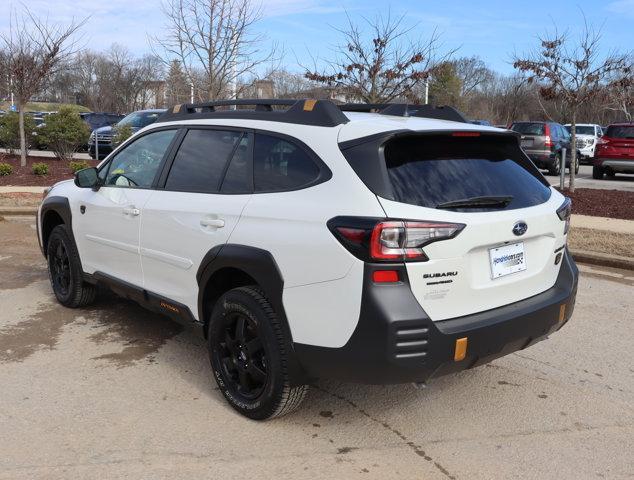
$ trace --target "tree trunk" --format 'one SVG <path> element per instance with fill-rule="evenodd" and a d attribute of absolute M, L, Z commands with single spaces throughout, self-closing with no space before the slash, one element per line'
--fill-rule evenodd
<path fill-rule="evenodd" d="M 26 149 L 26 140 L 24 124 L 24 109 L 25 105 L 20 101 L 18 102 L 19 114 L 19 128 L 20 146 L 20 150 L 21 162 L 20 160 L 21 167 L 26 167 L 27 162 L 26 161 L 27 150 Z"/>
<path fill-rule="evenodd" d="M 571 135 L 570 158 L 570 169 L 569 173 L 570 177 L 569 184 L 569 189 L 572 194 L 575 190 L 575 176 L 576 154 L 576 108 L 574 108 L 572 112 L 571 119 Z M 561 167 L 565 169 L 565 164 Z"/>

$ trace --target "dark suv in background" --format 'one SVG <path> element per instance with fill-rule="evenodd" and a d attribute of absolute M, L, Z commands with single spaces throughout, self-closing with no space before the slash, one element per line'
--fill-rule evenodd
<path fill-rule="evenodd" d="M 563 125 L 553 122 L 545 122 L 541 121 L 531 122 L 514 122 L 509 129 L 521 134 L 521 145 L 523 150 L 527 154 L 537 167 L 548 170 L 549 175 L 559 175 L 561 171 L 561 166 L 562 152 L 563 148 L 567 148 L 566 162 L 566 166 L 570 168 L 570 158 L 571 138 L 569 133 Z M 580 156 L 578 152 L 575 168 L 575 173 L 578 173 Z"/>
<path fill-rule="evenodd" d="M 165 109 L 150 109 L 146 110 L 142 110 L 130 113 L 113 126 L 108 125 L 94 130 L 91 134 L 88 143 L 88 147 L 90 155 L 93 159 L 97 158 L 96 146 L 95 144 L 98 140 L 99 159 L 105 158 L 116 146 L 114 139 L 117 127 L 125 126 L 129 126 L 132 132 L 135 133 L 142 128 L 155 122 L 165 111 Z"/>

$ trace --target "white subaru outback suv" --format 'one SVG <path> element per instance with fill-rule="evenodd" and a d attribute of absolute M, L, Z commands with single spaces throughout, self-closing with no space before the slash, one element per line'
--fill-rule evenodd
<path fill-rule="evenodd" d="M 502 355 L 525 348 L 561 328 L 572 316 L 579 273 L 566 248 L 571 203 L 552 188 L 522 151 L 515 133 L 471 124 L 450 107 L 399 105 L 336 105 L 328 101 L 242 100 L 175 106 L 112 152 L 98 167 L 78 171 L 75 180 L 58 183 L 47 194 L 38 212 L 38 237 L 49 268 L 51 285 L 60 304 L 78 308 L 91 302 L 99 283 L 150 308 L 195 326 L 207 340 L 213 374 L 227 401 L 239 412 L 253 419 L 266 419 L 289 412 L 301 402 L 312 379 L 323 377 L 372 384 L 415 382 L 480 365 Z"/>

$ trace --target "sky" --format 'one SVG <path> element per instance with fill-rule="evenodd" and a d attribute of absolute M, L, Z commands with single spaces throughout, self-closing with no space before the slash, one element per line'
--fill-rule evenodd
<path fill-rule="evenodd" d="M 395 16 L 404 15 L 405 25 L 413 27 L 411 37 L 426 39 L 436 30 L 445 51 L 456 51 L 455 56 L 479 56 L 492 69 L 507 74 L 512 72 L 511 58 L 514 52 L 521 53 L 529 51 L 538 45 L 537 36 L 557 28 L 574 36 L 582 30 L 584 13 L 590 24 L 602 30 L 602 46 L 606 52 L 611 49 L 629 53 L 634 47 L 634 0 L 532 0 L 528 1 L 502 0 L 262 0 L 263 17 L 255 28 L 266 35 L 268 41 L 282 47 L 284 52 L 283 63 L 292 71 L 300 71 L 302 65 L 312 65 L 312 59 L 329 59 L 339 37 L 334 29 L 345 26 L 347 13 L 354 21 L 362 21 L 363 17 L 371 18 L 389 11 Z M 124 45 L 133 53 L 139 55 L 150 51 L 148 36 L 159 36 L 165 24 L 159 0 L 30 0 L 26 3 L 33 12 L 54 22 L 68 22 L 75 18 L 90 17 L 83 31 L 83 43 L 92 50 L 105 50 L 113 43 Z M 9 8 L 3 8 L 0 14 L 0 31 L 8 30 L 10 8 L 19 9 L 22 3 L 4 0 Z"/>

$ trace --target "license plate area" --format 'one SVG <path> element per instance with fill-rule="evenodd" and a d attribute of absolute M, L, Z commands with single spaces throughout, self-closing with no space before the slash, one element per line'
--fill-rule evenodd
<path fill-rule="evenodd" d="M 521 142 L 521 147 L 532 147 L 534 144 L 534 140 L 532 139 L 522 139 Z"/>
<path fill-rule="evenodd" d="M 491 278 L 495 279 L 526 270 L 526 262 L 524 244 L 522 241 L 514 244 L 505 245 L 489 249 L 489 256 L 491 272 Z"/>

